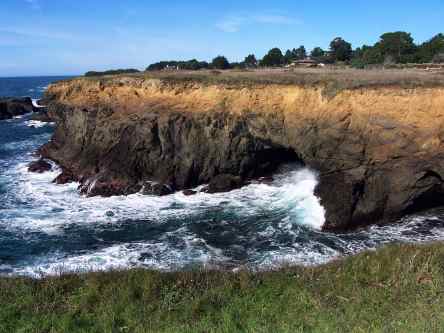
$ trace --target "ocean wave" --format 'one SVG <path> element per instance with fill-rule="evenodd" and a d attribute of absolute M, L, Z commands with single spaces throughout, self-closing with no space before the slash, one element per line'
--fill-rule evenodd
<path fill-rule="evenodd" d="M 45 108 L 45 106 L 43 106 L 37 103 L 41 100 L 39 99 L 32 99 L 32 103 L 35 108 Z"/>
<path fill-rule="evenodd" d="M 333 234 L 320 231 L 325 221 L 325 212 L 314 192 L 318 177 L 312 170 L 293 165 L 283 167 L 270 184 L 254 183 L 229 193 L 209 194 L 201 192 L 193 196 L 186 196 L 180 192 L 164 197 L 145 196 L 139 193 L 127 196 L 85 198 L 77 192 L 78 183 L 59 185 L 52 182 L 61 172 L 55 163 L 51 172 L 37 174 L 28 172 L 27 164 L 35 158 L 30 153 L 40 144 L 48 140 L 50 134 L 46 133 L 0 146 L 3 151 L 20 151 L 12 160 L 1 161 L 6 166 L 0 175 L 2 207 L 0 211 L 0 243 L 16 250 L 3 257 L 0 249 L 0 274 L 40 276 L 83 270 L 103 270 L 139 267 L 162 270 L 190 269 L 194 267 L 236 269 L 244 267 L 253 270 L 273 269 L 288 265 L 317 265 L 345 256 L 376 248 L 387 243 L 400 242 L 426 242 L 444 239 L 444 212 L 436 211 L 404 219 L 400 224 L 377 226 L 347 234 Z M 31 123 L 23 122 L 21 126 L 26 133 L 39 131 L 26 129 Z"/>

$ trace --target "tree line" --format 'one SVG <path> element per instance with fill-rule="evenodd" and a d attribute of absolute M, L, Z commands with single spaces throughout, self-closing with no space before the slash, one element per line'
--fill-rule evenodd
<path fill-rule="evenodd" d="M 85 73 L 85 76 L 89 77 L 90 76 L 100 76 L 109 75 L 128 74 L 139 73 L 140 71 L 136 69 L 115 69 L 117 70 L 98 71 L 89 71 Z"/>
<path fill-rule="evenodd" d="M 273 67 L 284 66 L 298 60 L 302 60 L 308 57 L 316 61 L 328 64 L 335 64 L 342 63 L 357 68 L 364 68 L 370 65 L 387 65 L 394 64 L 444 62 L 444 34 L 440 33 L 423 43 L 417 45 L 410 33 L 399 31 L 395 32 L 384 33 L 374 45 L 364 45 L 353 50 L 352 44 L 341 37 L 334 38 L 331 42 L 327 51 L 317 46 L 309 53 L 303 45 L 296 48 L 290 49 L 285 52 L 278 48 L 272 48 L 263 58 L 258 60 L 254 54 L 250 54 L 241 62 L 229 62 L 225 56 L 220 55 L 214 58 L 211 62 L 201 61 L 194 59 L 187 61 L 161 61 L 148 66 L 147 71 L 169 69 L 185 69 L 189 70 L 210 69 L 246 68 L 263 67 Z"/>

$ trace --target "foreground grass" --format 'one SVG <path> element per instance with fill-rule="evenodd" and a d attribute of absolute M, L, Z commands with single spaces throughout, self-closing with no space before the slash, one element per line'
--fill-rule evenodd
<path fill-rule="evenodd" d="M 73 275 L 37 280 L 21 278 L 0 278 L 0 332 L 444 332 L 444 244 L 426 246 L 394 245 L 372 253 L 366 253 L 324 266 L 313 268 L 290 268 L 279 271 L 256 274 L 241 272 L 236 274 L 224 272 L 197 272 L 163 273 L 141 270 Z"/>

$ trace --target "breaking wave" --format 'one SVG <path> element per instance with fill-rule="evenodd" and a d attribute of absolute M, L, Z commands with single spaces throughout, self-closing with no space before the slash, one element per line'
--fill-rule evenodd
<path fill-rule="evenodd" d="M 271 184 L 253 184 L 229 193 L 209 195 L 203 192 L 191 197 L 178 193 L 163 197 L 151 197 L 138 194 L 108 198 L 87 198 L 78 194 L 77 184 L 57 185 L 51 182 L 61 172 L 54 165 L 54 171 L 43 174 L 30 174 L 25 165 L 35 158 L 30 153 L 50 138 L 52 128 L 44 123 L 37 126 L 25 118 L 0 124 L 0 216 L 0 274 L 38 276 L 60 272 L 86 270 L 104 270 L 121 268 L 140 267 L 162 270 L 192 269 L 197 267 L 235 269 L 243 267 L 255 270 L 271 269 L 290 264 L 315 265 L 393 242 L 425 242 L 444 239 L 444 211 L 437 210 L 404 219 L 402 224 L 371 228 L 341 235 L 325 233 L 320 230 L 325 221 L 324 210 L 314 195 L 317 179 L 314 171 L 295 165 L 287 165 L 280 170 Z"/>

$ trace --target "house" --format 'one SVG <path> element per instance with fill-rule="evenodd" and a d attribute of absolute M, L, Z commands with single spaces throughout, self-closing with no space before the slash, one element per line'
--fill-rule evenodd
<path fill-rule="evenodd" d="M 308 58 L 292 61 L 289 65 L 285 66 L 291 68 L 298 67 L 310 68 L 319 67 L 324 67 L 325 65 L 309 57 Z"/>
<path fill-rule="evenodd" d="M 179 65 L 167 65 L 162 69 L 165 71 L 176 71 L 180 70 L 180 69 Z"/>

